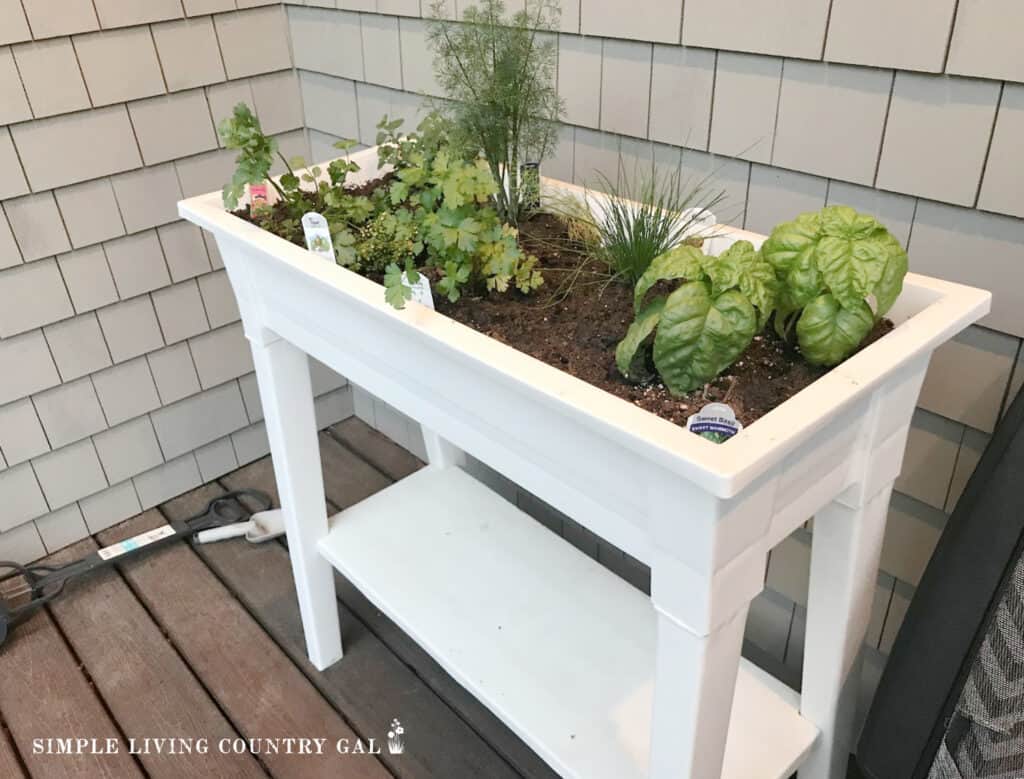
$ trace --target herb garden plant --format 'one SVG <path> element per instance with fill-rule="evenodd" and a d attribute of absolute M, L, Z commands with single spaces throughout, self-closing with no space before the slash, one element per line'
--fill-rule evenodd
<path fill-rule="evenodd" d="M 381 120 L 376 148 L 356 150 L 343 141 L 339 160 L 310 168 L 283 158 L 244 105 L 221 128 L 222 139 L 238 153 L 238 169 L 226 189 L 180 202 L 180 214 L 214 234 L 251 344 L 289 535 L 308 651 L 321 670 L 343 657 L 330 562 L 562 775 L 775 777 L 840 775 L 849 754 L 844 690 L 851 689 L 848 660 L 863 643 L 873 579 L 891 494 L 929 358 L 937 347 L 989 312 L 990 294 L 907 272 L 907 255 L 880 223 L 849 208 L 829 207 L 780 225 L 767 237 L 716 224 L 675 184 L 629 187 L 606 179 L 607 195 L 546 178 L 532 193 L 518 177 L 521 162 L 544 162 L 558 112 L 539 4 L 531 0 L 507 28 L 501 2 L 478 0 L 465 26 L 438 27 L 438 71 L 453 103 L 408 134 L 398 118 Z M 419 424 L 429 465 L 328 520 L 324 505 L 308 354 Z M 814 515 L 816 555 L 836 565 L 812 566 L 808 648 L 817 654 L 798 696 L 740 660 L 744 622 L 763 584 L 767 553 Z M 652 569 L 652 601 L 536 523 L 462 467 L 469 454 Z M 241 198 L 283 163 L 272 198 Z M 303 223 L 334 250 L 308 251 Z M 522 616 L 523 589 L 542 613 Z M 625 638 L 609 645 L 608 623 Z"/>
<path fill-rule="evenodd" d="M 502 0 L 482 0 L 457 24 L 435 16 L 430 28 L 438 77 L 451 99 L 425 118 L 414 132 L 403 133 L 403 120 L 384 117 L 378 125 L 375 180 L 354 187 L 349 180 L 361 167 L 349 156 L 354 140 L 335 144 L 345 154 L 322 168 L 284 158 L 247 106 L 240 104 L 218 129 L 226 147 L 239 151 L 236 172 L 222 194 L 226 207 L 237 209 L 247 186 L 271 181 L 278 202 L 246 212 L 253 223 L 303 245 L 302 215 L 315 211 L 327 220 L 337 264 L 383 283 L 386 302 L 402 309 L 423 274 L 452 316 L 482 330 L 499 326 L 495 334 L 550 362 L 589 369 L 580 374 L 621 395 L 649 402 L 624 387 L 664 388 L 670 398 L 701 391 L 703 400 L 721 375 L 732 374 L 755 343 L 769 344 L 767 382 L 794 361 L 827 369 L 854 353 L 877 326 L 899 295 L 907 268 L 907 254 L 880 223 L 847 207 L 832 206 L 779 225 L 761 247 L 740 239 L 714 257 L 706 251 L 709 220 L 725 196 L 704 179 L 695 183 L 637 167 L 631 178 L 620 158 L 616 179 L 598 176 L 597 189 L 545 194 L 541 210 L 519 176 L 521 163 L 540 160 L 552 149 L 561 105 L 554 86 L 554 43 L 543 34 L 557 26 L 557 5 L 550 0 L 530 0 L 523 10 L 507 18 Z M 546 300 L 535 294 L 549 277 L 553 293 Z M 286 170 L 277 182 L 267 177 L 278 161 Z M 624 305 L 630 313 L 616 332 L 615 320 Z M 808 369 L 800 380 L 804 385 L 820 374 Z M 580 280 L 586 273 L 597 280 L 588 286 Z"/>

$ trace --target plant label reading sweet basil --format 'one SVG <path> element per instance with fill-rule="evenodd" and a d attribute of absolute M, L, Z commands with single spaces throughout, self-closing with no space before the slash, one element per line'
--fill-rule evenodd
<path fill-rule="evenodd" d="M 741 431 L 744 427 L 736 418 L 735 412 L 730 406 L 720 403 L 712 403 L 703 407 L 701 411 L 691 416 L 687 421 L 687 429 L 692 432 L 716 443 L 723 443 Z"/>
<path fill-rule="evenodd" d="M 310 212 L 304 215 L 301 221 L 304 233 L 307 249 L 335 263 L 335 255 L 330 230 L 326 219 L 318 213 Z"/>

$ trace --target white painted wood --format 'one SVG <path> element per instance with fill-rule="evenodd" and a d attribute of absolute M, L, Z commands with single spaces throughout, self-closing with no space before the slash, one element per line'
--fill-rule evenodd
<path fill-rule="evenodd" d="M 180 215 L 215 233 L 254 352 L 286 514 L 293 565 L 311 660 L 321 668 L 341 655 L 330 570 L 313 549 L 327 531 L 307 367 L 299 358 L 308 353 L 425 428 L 430 468 L 385 492 L 350 510 L 322 546 L 326 555 L 555 767 L 572 775 L 712 779 L 722 758 L 726 777 L 788 776 L 799 764 L 818 725 L 825 735 L 805 776 L 830 779 L 849 741 L 843 685 L 850 675 L 848 656 L 862 636 L 863 589 L 871 590 L 884 515 L 879 503 L 898 473 L 915 399 L 933 349 L 989 312 L 990 293 L 910 273 L 890 317 L 897 327 L 720 446 L 414 302 L 397 312 L 386 304 L 381 286 L 224 212 L 219 192 L 180 202 Z M 810 595 L 811 619 L 803 720 L 792 701 L 738 659 L 743 616 L 762 587 L 768 549 L 816 513 L 838 528 L 821 543 Z M 491 495 L 485 488 L 464 485 L 465 452 L 652 568 L 650 601 Z M 713 255 L 744 238 L 759 246 L 765 237 L 720 225 L 704 246 Z M 359 181 L 378 175 L 376 150 L 355 153 Z M 544 179 L 545 193 L 584 195 L 578 187 Z"/>
<path fill-rule="evenodd" d="M 799 772 L 799 779 L 842 779 L 846 776 L 848 756 L 853 746 L 857 697 L 860 679 L 860 653 L 867 630 L 892 486 L 891 482 L 857 509 L 835 502 L 815 515 L 801 695 L 801 713 L 819 727 L 822 735 Z"/>
<path fill-rule="evenodd" d="M 290 555 L 309 658 L 318 671 L 327 668 L 342 657 L 341 637 L 332 567 L 317 553 L 316 542 L 327 533 L 327 516 L 308 359 L 305 353 L 286 341 L 279 339 L 266 344 L 252 343 L 252 350 L 272 453 L 275 476 L 282 507 Z"/>
<path fill-rule="evenodd" d="M 422 431 L 428 461 L 431 466 L 442 468 L 464 466 L 466 462 L 465 453 L 443 438 L 434 431 L 424 427 Z"/>
<path fill-rule="evenodd" d="M 724 776 L 733 779 L 785 779 L 812 743 L 817 731 L 797 713 L 795 696 L 738 660 L 742 614 L 718 633 L 731 656 L 727 662 L 716 660 L 717 641 L 702 642 L 668 617 L 658 616 L 644 595 L 556 536 L 460 469 L 428 467 L 332 518 L 330 533 L 319 545 L 324 555 L 389 617 L 426 649 L 456 679 L 474 693 L 563 776 L 590 779 L 656 776 L 708 779 L 715 777 L 729 724 Z M 706 680 L 707 688 L 736 687 L 735 707 L 725 700 L 717 704 L 714 718 L 699 725 L 710 741 L 688 756 L 672 726 L 690 727 L 680 719 L 662 723 L 660 766 L 648 765 L 656 655 L 658 696 L 675 709 L 677 694 L 702 675 L 687 670 L 701 665 L 728 678 Z M 702 706 L 683 702 L 691 717 Z"/>
<path fill-rule="evenodd" d="M 721 775 L 734 776 L 731 772 L 722 772 L 723 760 L 727 760 L 727 737 L 733 737 L 729 726 L 747 611 L 746 605 L 708 637 L 697 635 L 662 612 L 657 613 L 657 642 L 654 705 L 652 718 L 650 775 L 659 777 L 684 776 L 693 779 L 715 779 Z M 804 753 L 802 747 L 797 754 L 778 753 L 777 757 L 782 773 L 770 772 L 772 776 L 786 777 Z M 748 764 L 744 770 L 769 773 L 766 768 Z M 749 744 L 743 744 L 743 752 L 749 750 Z M 756 716 L 769 716 L 765 710 Z M 746 776 L 761 776 L 758 772 Z"/>

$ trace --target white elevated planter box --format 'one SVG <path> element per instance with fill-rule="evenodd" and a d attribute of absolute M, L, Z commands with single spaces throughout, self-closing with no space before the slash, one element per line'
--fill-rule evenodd
<path fill-rule="evenodd" d="M 799 767 L 801 779 L 843 778 L 849 749 L 858 652 L 866 629 L 890 493 L 900 466 L 913 410 L 932 350 L 989 311 L 990 293 L 912 274 L 890 315 L 897 328 L 720 446 L 415 303 L 399 312 L 386 305 L 381 287 L 225 212 L 218 192 L 180 202 L 180 215 L 214 233 L 233 285 L 253 352 L 283 506 L 309 656 L 319 669 L 342 658 L 331 566 L 343 573 L 562 775 L 584 779 L 642 777 L 661 779 L 785 779 Z M 430 466 L 331 519 L 327 519 L 306 355 L 315 357 L 424 425 Z M 813 514 L 815 518 L 802 696 L 778 683 L 739 658 L 748 604 L 762 589 L 768 550 Z M 652 596 L 647 598 L 465 474 L 459 467 L 467 451 L 652 568 Z M 764 240 L 739 230 L 720 228 L 707 249 L 715 255 L 737 239 Z M 354 154 L 366 178 L 376 175 L 376 151 Z M 545 180 L 545 187 L 572 188 Z"/>

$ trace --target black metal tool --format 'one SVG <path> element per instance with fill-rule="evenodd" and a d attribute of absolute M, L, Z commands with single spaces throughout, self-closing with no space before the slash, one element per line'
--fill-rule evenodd
<path fill-rule="evenodd" d="M 25 565 L 8 561 L 0 561 L 0 647 L 2 647 L 12 628 L 23 622 L 45 605 L 62 594 L 68 582 L 96 571 L 104 569 L 167 545 L 182 538 L 191 538 L 200 531 L 248 520 L 252 514 L 270 509 L 272 504 L 270 497 L 261 491 L 244 489 L 227 493 L 211 500 L 203 512 L 185 520 L 170 520 L 167 524 L 96 551 L 79 560 L 60 566 L 37 563 Z M 25 597 L 29 599 L 15 607 L 14 601 Z M 15 587 L 4 587 L 14 581 Z M 24 582 L 16 582 L 20 577 Z"/>

